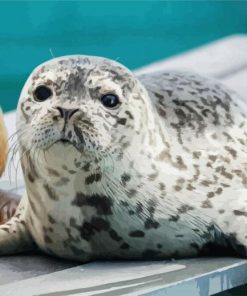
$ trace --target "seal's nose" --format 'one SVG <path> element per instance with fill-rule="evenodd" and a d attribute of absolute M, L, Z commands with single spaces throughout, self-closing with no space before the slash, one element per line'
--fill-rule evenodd
<path fill-rule="evenodd" d="M 79 109 L 67 109 L 59 107 L 56 107 L 56 108 L 59 112 L 61 116 L 61 118 L 64 118 L 65 120 L 66 122 L 66 120 L 71 118 L 78 110 L 79 112 Z"/>

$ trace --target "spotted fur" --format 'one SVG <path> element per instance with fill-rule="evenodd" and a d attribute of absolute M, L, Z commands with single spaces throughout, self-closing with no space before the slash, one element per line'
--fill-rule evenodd
<path fill-rule="evenodd" d="M 246 119 L 247 111 L 246 104 L 235 94 L 216 81 L 204 78 L 196 74 L 175 72 L 158 72 L 136 77 L 127 69 L 118 63 L 104 58 L 84 56 L 67 56 L 48 61 L 34 70 L 24 86 L 19 102 L 17 116 L 17 125 L 22 132 L 18 134 L 22 166 L 25 178 L 26 192 L 16 215 L 6 224 L 0 227 L 0 254 L 16 253 L 33 247 L 33 242 L 46 253 L 83 262 L 99 258 L 119 258 L 156 259 L 174 257 L 190 257 L 230 247 L 240 254 L 246 256 L 247 236 L 247 167 L 246 163 L 247 147 Z M 120 108 L 108 109 L 101 104 L 100 97 L 107 93 L 116 94 L 120 100 Z M 52 91 L 52 97 L 43 102 L 35 101 L 33 93 L 38 85 L 47 85 Z M 62 116 L 59 107 L 69 111 L 78 110 L 71 116 Z"/>

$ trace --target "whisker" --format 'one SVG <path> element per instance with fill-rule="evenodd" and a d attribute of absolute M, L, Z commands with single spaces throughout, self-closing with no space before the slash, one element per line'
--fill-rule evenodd
<path fill-rule="evenodd" d="M 54 56 L 52 49 L 50 48 L 49 47 L 49 51 L 53 59 L 54 57 L 55 59 L 55 54 Z"/>
<path fill-rule="evenodd" d="M 18 129 L 12 134 L 8 137 L 8 141 L 9 141 L 15 136 L 19 134 L 17 133 L 23 132 L 23 128 L 20 128 Z"/>
<path fill-rule="evenodd" d="M 6 170 L 6 174 L 8 170 L 8 177 L 10 184 L 12 183 L 11 172 L 12 166 L 14 167 L 15 175 L 15 181 L 17 178 L 18 164 L 18 160 L 17 163 L 17 167 L 15 164 L 16 156 L 19 151 L 20 145 L 18 140 L 15 140 L 10 147 L 8 151 L 8 169 Z M 23 138 L 28 136 L 25 134 L 25 130 L 20 133 L 19 137 L 21 137 Z"/>

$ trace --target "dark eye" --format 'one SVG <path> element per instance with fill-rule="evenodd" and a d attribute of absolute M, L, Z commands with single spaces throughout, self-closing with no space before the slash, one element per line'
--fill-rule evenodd
<path fill-rule="evenodd" d="M 113 108 L 117 107 L 120 103 L 118 96 L 114 94 L 106 94 L 101 97 L 101 101 L 104 106 L 108 108 Z"/>
<path fill-rule="evenodd" d="M 51 89 L 45 86 L 38 86 L 34 92 L 34 97 L 36 100 L 41 102 L 46 100 L 47 99 L 51 96 L 52 96 L 52 92 Z"/>

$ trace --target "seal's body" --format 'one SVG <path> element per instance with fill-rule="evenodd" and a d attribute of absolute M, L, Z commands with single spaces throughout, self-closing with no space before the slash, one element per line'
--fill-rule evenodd
<path fill-rule="evenodd" d="M 247 142 L 246 125 L 247 106 L 236 95 L 217 82 L 203 78 L 195 74 L 174 72 L 162 72 L 134 77 L 132 73 L 121 65 L 108 59 L 84 56 L 68 56 L 54 59 L 43 64 L 34 70 L 23 89 L 19 103 L 17 115 L 18 136 L 22 166 L 26 185 L 26 190 L 15 216 L 6 224 L 0 227 L 0 254 L 14 253 L 34 248 L 34 244 L 47 253 L 84 262 L 99 258 L 120 258 L 153 259 L 196 256 L 208 252 L 210 246 L 223 248 L 231 246 L 241 255 L 246 255 L 247 237 Z"/>

